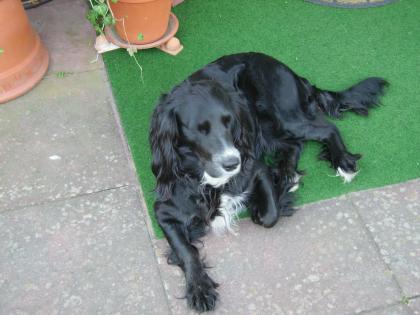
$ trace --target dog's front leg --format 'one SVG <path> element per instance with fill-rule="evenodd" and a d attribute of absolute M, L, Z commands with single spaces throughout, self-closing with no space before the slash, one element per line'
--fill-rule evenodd
<path fill-rule="evenodd" d="M 187 229 L 183 221 L 172 214 L 176 213 L 180 213 L 180 211 L 171 207 L 169 204 L 156 202 L 155 207 L 155 211 L 159 224 L 163 231 L 173 252 L 177 259 L 177 262 L 185 274 L 186 284 L 186 298 L 190 307 L 200 312 L 209 311 L 214 309 L 218 295 L 216 291 L 217 284 L 208 276 L 204 269 L 203 263 L 200 259 L 198 250 L 189 240 Z"/>

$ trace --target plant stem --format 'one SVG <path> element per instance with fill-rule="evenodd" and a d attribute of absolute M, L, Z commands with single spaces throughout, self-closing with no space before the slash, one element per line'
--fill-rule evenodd
<path fill-rule="evenodd" d="M 114 20 L 118 21 L 122 21 L 124 33 L 126 38 L 126 40 L 129 46 L 129 49 L 133 52 L 133 48 L 132 45 L 128 39 L 128 37 L 125 26 L 125 22 L 124 17 L 121 19 L 116 19 L 109 5 L 109 0 L 107 0 L 107 4 L 112 16 Z M 131 58 L 132 56 L 140 70 L 140 75 L 141 81 L 144 85 L 143 73 L 143 70 L 136 57 L 134 54 L 135 53 L 132 53 Z"/>

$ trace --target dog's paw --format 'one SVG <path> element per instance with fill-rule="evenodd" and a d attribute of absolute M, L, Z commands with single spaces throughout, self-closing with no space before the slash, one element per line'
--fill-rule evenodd
<path fill-rule="evenodd" d="M 193 309 L 199 312 L 204 312 L 214 310 L 218 296 L 216 289 L 218 284 L 213 281 L 207 274 L 203 274 L 200 278 L 191 280 L 191 283 L 188 285 L 186 297 L 187 297 L 188 305 Z"/>
<path fill-rule="evenodd" d="M 181 261 L 175 253 L 175 252 L 171 250 L 171 251 L 167 253 L 167 263 L 170 265 L 181 265 Z"/>
<path fill-rule="evenodd" d="M 338 166 L 336 169 L 337 171 L 337 176 L 341 176 L 343 178 L 344 182 L 344 183 L 348 183 L 352 181 L 354 177 L 358 174 L 356 162 L 361 158 L 361 154 L 353 154 L 346 152 L 341 158 L 339 161 Z"/>
<path fill-rule="evenodd" d="M 285 206 L 280 209 L 280 216 L 285 217 L 289 217 L 293 215 L 293 214 L 298 210 L 290 206 Z"/>
<path fill-rule="evenodd" d="M 277 222 L 279 218 L 279 216 L 277 210 L 274 214 L 274 211 L 266 211 L 266 212 L 262 214 L 260 210 L 255 208 L 251 210 L 251 220 L 256 224 L 261 225 L 264 227 L 269 228 L 274 226 Z"/>
<path fill-rule="evenodd" d="M 259 225 L 263 225 L 262 218 L 262 217 L 258 209 L 256 208 L 252 208 L 250 212 L 251 212 L 251 219 L 255 224 Z"/>
<path fill-rule="evenodd" d="M 251 209 L 251 219 L 255 224 L 262 225 L 261 219 L 259 213 L 258 214 L 258 210 L 255 209 Z"/>
<path fill-rule="evenodd" d="M 347 172 L 343 170 L 339 167 L 338 166 L 336 176 L 341 176 L 343 178 L 343 182 L 346 183 L 350 183 L 358 173 L 358 171 L 356 172 Z"/>

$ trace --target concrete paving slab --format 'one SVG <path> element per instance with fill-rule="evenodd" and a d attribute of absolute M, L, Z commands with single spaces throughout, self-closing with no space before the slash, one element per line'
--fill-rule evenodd
<path fill-rule="evenodd" d="M 412 312 L 416 315 L 420 315 L 420 297 L 417 297 L 417 298 L 410 300 L 408 306 Z"/>
<path fill-rule="evenodd" d="M 365 315 L 412 315 L 412 311 L 409 309 L 407 305 L 399 304 L 397 305 L 391 306 L 377 309 L 369 312 L 363 313 Z"/>
<path fill-rule="evenodd" d="M 103 67 L 103 62 L 99 57 L 99 62 L 93 63 L 91 62 L 96 59 L 97 54 L 94 48 L 94 42 L 96 37 L 95 32 L 86 17 L 87 7 L 87 1 L 79 0 L 64 1 L 60 0 L 55 0 L 46 4 L 27 11 L 29 17 L 32 24 L 38 32 L 43 42 L 47 48 L 50 54 L 50 65 L 48 75 L 54 75 L 58 72 L 77 72 L 95 69 Z"/>
<path fill-rule="evenodd" d="M 404 292 L 407 297 L 415 296 L 420 294 L 420 180 L 415 180 L 403 184 L 391 186 L 379 189 L 352 194 L 352 199 L 371 234 L 377 244 L 385 262 L 387 263 L 394 273 Z"/>
<path fill-rule="evenodd" d="M 223 314 L 351 314 L 394 303 L 401 300 L 400 291 L 391 274 L 383 262 L 351 204 L 344 197 L 305 206 L 292 217 L 283 219 L 274 228 L 267 230 L 255 225 L 248 220 L 241 220 L 240 225 L 239 236 L 228 235 L 220 237 L 210 236 L 206 238 L 204 252 L 210 266 L 215 267 L 208 271 L 216 282 L 220 283 L 220 298 L 216 313 Z M 164 255 L 167 246 L 165 240 L 156 243 L 159 260 L 172 312 L 176 314 L 193 314 L 187 310 L 185 300 L 178 300 L 184 293 L 184 283 L 182 274 L 178 268 L 167 265 Z"/>
<path fill-rule="evenodd" d="M 17 211 L 7 211 L 0 214 L 0 314 L 169 314 L 165 295 L 146 226 L 140 214 L 138 194 L 131 188 L 121 188 L 62 201 L 49 202 L 48 205 L 31 207 Z"/>
<path fill-rule="evenodd" d="M 43 80 L 36 89 L 16 100 L 0 106 L 0 211 L 38 203 L 48 200 L 58 199 L 129 184 L 135 176 L 130 171 L 121 138 L 115 122 L 110 104 L 111 97 L 103 69 L 68 76 L 63 78 L 51 77 Z"/>
<path fill-rule="evenodd" d="M 136 178 L 127 161 L 110 105 L 112 100 L 102 62 L 90 63 L 97 56 L 93 46 L 95 34 L 85 17 L 87 6 L 84 0 L 55 0 L 27 13 L 38 30 L 52 57 L 48 75 L 37 88 L 21 98 L 0 107 L 0 304 L 0 314 L 194 314 L 187 309 L 185 300 L 180 299 L 184 294 L 184 282 L 180 269 L 167 265 L 164 256 L 166 241 L 156 241 L 157 265 L 142 214 L 144 210 L 133 188 Z M 391 314 L 420 314 L 420 301 L 418 297 L 419 237 L 420 181 L 362 193 L 305 206 L 294 217 L 283 219 L 275 228 L 268 230 L 256 226 L 247 220 L 241 220 L 239 236 L 206 237 L 203 251 L 211 268 L 208 273 L 220 284 L 220 299 L 216 314 Z M 414 296 L 407 305 L 395 303 Z"/>

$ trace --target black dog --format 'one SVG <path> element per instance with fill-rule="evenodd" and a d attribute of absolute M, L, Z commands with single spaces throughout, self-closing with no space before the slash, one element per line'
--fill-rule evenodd
<path fill-rule="evenodd" d="M 153 159 L 152 169 L 157 179 L 157 200 L 154 206 L 157 219 L 172 249 L 167 262 L 180 266 L 185 273 L 187 289 L 186 294 L 189 306 L 198 311 L 214 310 L 217 297 L 216 284 L 207 274 L 197 248 L 193 245 L 210 227 L 217 231 L 224 229 L 230 230 L 238 213 L 245 205 L 250 210 L 252 221 L 265 227 L 272 227 L 281 216 L 293 213 L 290 193 L 297 188 L 301 173 L 297 170 L 297 163 L 305 140 L 317 140 L 325 145 L 320 158 L 329 161 L 338 174 L 349 182 L 357 171 L 356 162 L 361 156 L 348 152 L 337 128 L 325 119 L 325 114 L 334 117 L 340 117 L 343 111 L 352 111 L 365 116 L 369 109 L 377 104 L 387 82 L 380 78 L 369 78 L 342 92 L 321 91 L 277 60 L 260 53 L 243 53 L 222 57 L 193 74 L 161 99 L 153 114 L 150 135 Z M 268 166 L 260 160 L 266 152 L 275 156 L 275 165 Z"/>

